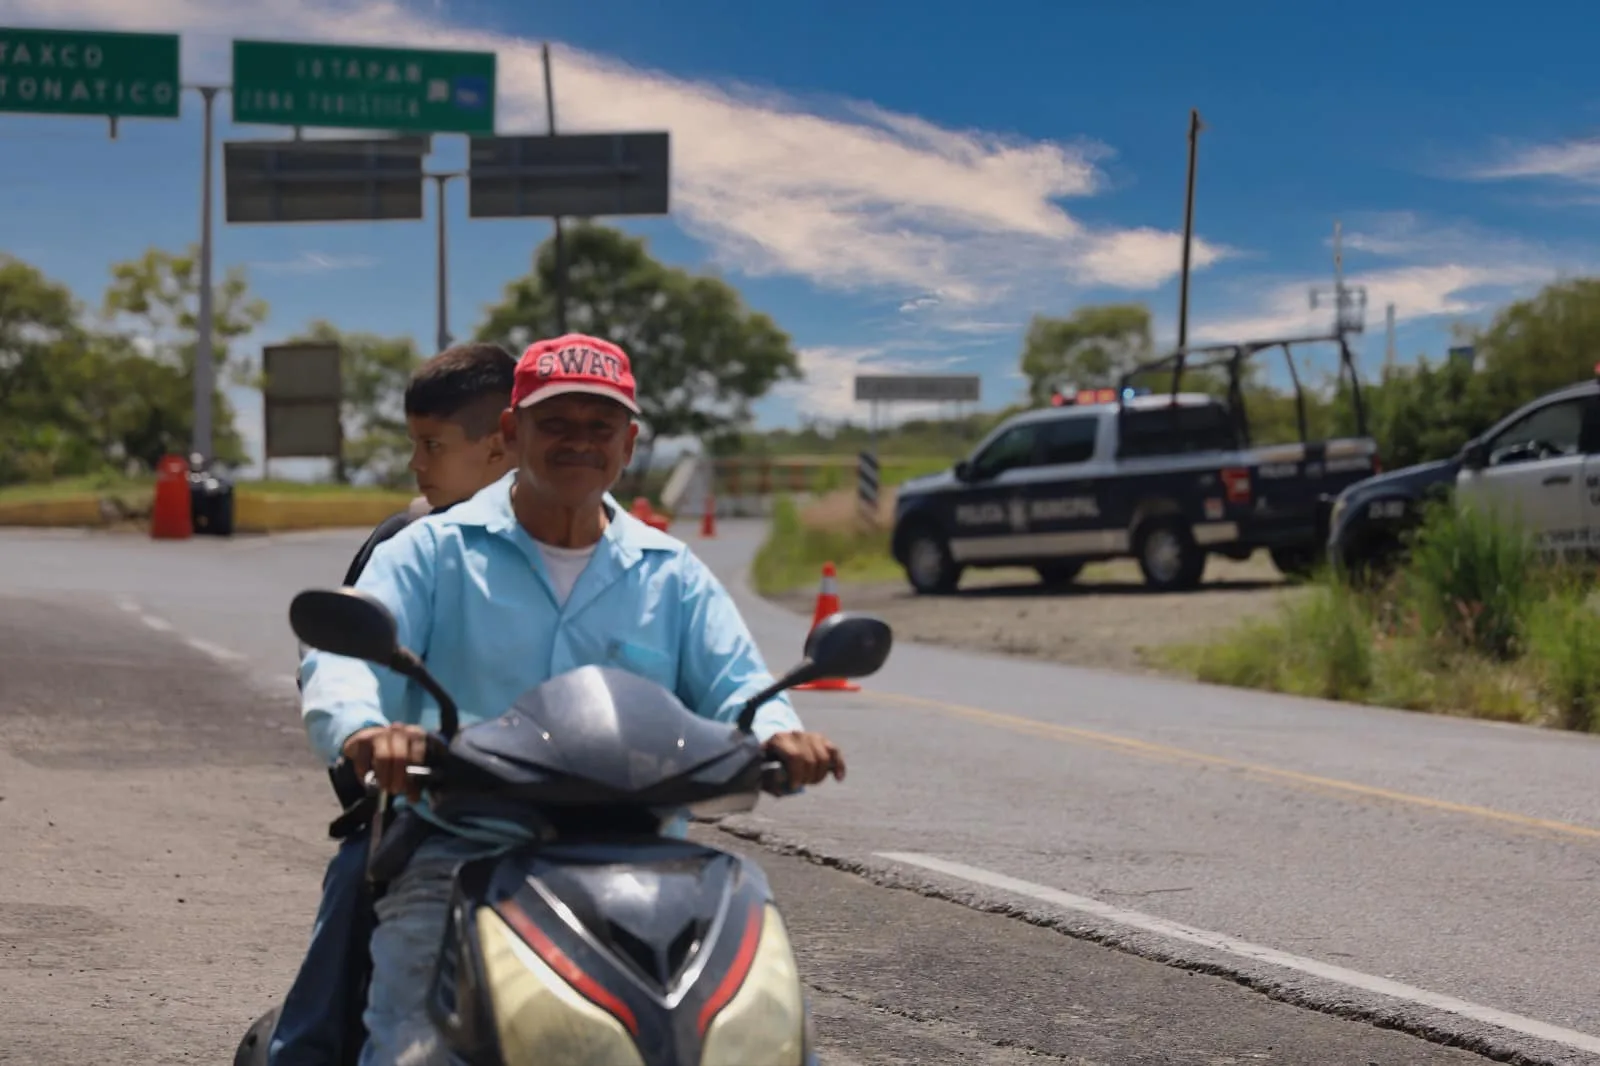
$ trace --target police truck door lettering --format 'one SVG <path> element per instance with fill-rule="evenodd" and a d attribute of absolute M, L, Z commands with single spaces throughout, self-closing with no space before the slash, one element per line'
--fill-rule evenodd
<path fill-rule="evenodd" d="M 1019 532 L 1025 530 L 1030 523 L 1099 518 L 1101 512 L 1094 496 L 1075 496 L 1030 501 L 1014 498 L 1005 503 L 991 502 L 957 504 L 954 513 L 956 523 L 961 526 L 1009 525 Z"/>
<path fill-rule="evenodd" d="M 1101 515 L 1097 501 L 1093 496 L 1080 496 L 1037 500 L 1033 501 L 1029 509 L 1029 516 L 1035 521 L 1058 521 L 1085 518 L 1097 518 Z"/>
<path fill-rule="evenodd" d="M 992 525 L 1004 523 L 1007 519 L 1006 509 L 996 502 L 958 504 L 955 510 L 955 517 L 957 524 L 965 526 Z"/>

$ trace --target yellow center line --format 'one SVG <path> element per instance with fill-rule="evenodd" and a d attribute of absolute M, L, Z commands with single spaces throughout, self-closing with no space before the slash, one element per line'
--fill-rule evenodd
<path fill-rule="evenodd" d="M 871 699 L 929 709 L 1013 732 L 1067 742 L 1079 743 L 1147 758 L 1223 767 L 1307 788 L 1316 788 L 1445 812 L 1531 829 L 1590 839 L 1600 839 L 1600 828 L 1465 804 L 1240 760 L 1123 736 L 1017 716 L 926 698 L 874 691 L 867 694 Z"/>

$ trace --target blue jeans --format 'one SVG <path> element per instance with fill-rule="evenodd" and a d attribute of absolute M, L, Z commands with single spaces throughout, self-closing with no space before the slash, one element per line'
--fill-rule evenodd
<path fill-rule="evenodd" d="M 372 927 L 370 910 L 363 884 L 369 835 L 365 830 L 343 841 L 326 868 L 323 893 L 304 960 L 285 999 L 269 1045 L 268 1066 L 332 1066 L 347 1060 L 348 1020 L 354 1016 L 355 977 L 364 969 L 364 957 Z"/>
<path fill-rule="evenodd" d="M 378 925 L 371 938 L 372 977 L 364 1020 L 369 1035 L 359 1061 L 360 1066 L 443 1066 L 448 1062 L 426 1005 L 447 921 L 454 872 L 462 862 L 501 850 L 501 846 L 487 844 L 442 831 L 425 839 L 400 873 L 389 884 L 376 906 Z"/>

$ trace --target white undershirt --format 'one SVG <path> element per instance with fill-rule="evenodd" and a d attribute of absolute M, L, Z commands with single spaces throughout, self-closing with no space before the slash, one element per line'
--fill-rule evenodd
<path fill-rule="evenodd" d="M 536 541 L 542 555 L 548 578 L 555 592 L 558 604 L 564 606 L 576 582 L 594 553 L 598 543 L 579 548 L 568 548 L 553 546 L 540 541 Z"/>

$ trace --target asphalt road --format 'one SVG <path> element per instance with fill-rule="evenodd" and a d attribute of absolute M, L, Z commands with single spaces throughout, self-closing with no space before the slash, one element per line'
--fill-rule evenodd
<path fill-rule="evenodd" d="M 793 923 L 832 1062 L 1107 1062 L 1460 1063 L 1481 1058 L 1334 1015 L 1366 1016 L 1521 1062 L 1595 1062 L 1600 1024 L 1586 961 L 1599 922 L 1590 903 L 1600 820 L 1588 774 L 1600 757 L 1590 739 L 1279 698 L 902 645 L 864 694 L 801 694 L 802 715 L 847 744 L 850 779 L 763 809 L 730 827 L 851 872 L 763 853 Z M 308 758 L 292 702 L 294 642 L 282 620 L 297 588 L 336 581 L 362 534 L 345 532 L 174 545 L 105 535 L 0 535 L 0 823 L 8 876 L 0 880 L 0 1062 L 88 1062 L 115 1045 L 140 1062 L 218 1061 L 293 971 L 325 856 L 326 786 Z M 717 540 L 692 542 L 734 588 L 775 670 L 799 652 L 806 621 L 747 596 L 740 579 L 756 530 L 725 523 Z M 1257 994 L 1237 981 L 1319 1008 L 1322 1014 Z M 1228 974 L 1228 981 L 1151 960 Z"/>

